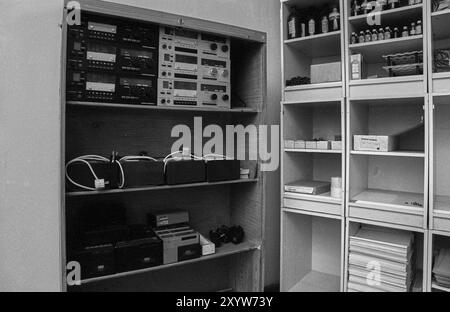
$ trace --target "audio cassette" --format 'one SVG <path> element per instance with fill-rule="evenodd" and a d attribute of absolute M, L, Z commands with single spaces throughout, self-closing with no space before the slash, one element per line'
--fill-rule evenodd
<path fill-rule="evenodd" d="M 226 59 L 230 60 L 230 39 L 228 38 L 207 34 L 202 34 L 199 43 L 199 47 L 200 53 L 206 56 L 215 56 Z"/>
<path fill-rule="evenodd" d="M 154 25 L 147 24 L 133 23 L 123 23 L 123 25 L 120 33 L 121 41 L 126 44 L 137 45 L 146 48 L 151 48 L 156 49 L 158 46 L 158 41 L 159 35 L 158 26 Z"/>
<path fill-rule="evenodd" d="M 116 67 L 116 61 L 117 49 L 113 46 L 96 42 L 87 42 L 74 40 L 69 42 L 68 57 L 68 61 L 67 65 L 69 69 L 78 69 L 82 70 L 85 69 L 107 71 L 114 71 Z"/>
<path fill-rule="evenodd" d="M 130 103 L 139 104 L 156 105 L 156 98 L 157 94 L 156 87 L 156 78 L 154 77 L 152 78 L 147 78 L 143 79 L 139 78 L 120 78 L 118 88 L 118 100 L 122 103 Z"/>
<path fill-rule="evenodd" d="M 75 101 L 93 101 L 114 102 L 116 95 L 116 76 L 100 73 L 88 73 L 84 71 L 69 71 L 67 77 L 67 99 Z"/>
<path fill-rule="evenodd" d="M 158 69 L 158 58 L 156 50 L 141 50 L 125 48 L 120 49 L 119 64 L 120 70 L 127 72 L 132 72 L 138 74 L 147 75 L 151 75 L 156 76 Z"/>

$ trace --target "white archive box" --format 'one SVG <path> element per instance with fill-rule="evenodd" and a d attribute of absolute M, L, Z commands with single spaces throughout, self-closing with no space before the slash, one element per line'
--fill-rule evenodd
<path fill-rule="evenodd" d="M 317 141 L 306 141 L 306 149 L 317 149 Z"/>
<path fill-rule="evenodd" d="M 295 143 L 295 141 L 293 140 L 285 140 L 284 143 L 284 147 L 287 149 L 294 149 Z"/>
<path fill-rule="evenodd" d="M 302 140 L 296 140 L 294 143 L 294 148 L 297 149 L 305 149 L 306 147 L 306 141 Z"/>
<path fill-rule="evenodd" d="M 215 254 L 215 244 L 202 235 L 200 234 L 199 236 L 200 244 L 202 248 L 202 256 L 210 255 Z"/>
<path fill-rule="evenodd" d="M 389 136 L 381 135 L 383 136 L 371 135 L 354 135 L 354 151 L 372 151 L 387 152 L 395 150 L 396 146 L 397 140 L 395 136 Z"/>
<path fill-rule="evenodd" d="M 324 150 L 329 150 L 330 148 L 330 142 L 328 141 L 318 141 L 317 144 L 317 149 Z"/>
<path fill-rule="evenodd" d="M 334 150 L 341 150 L 343 149 L 342 142 L 343 141 L 331 141 L 331 149 Z"/>

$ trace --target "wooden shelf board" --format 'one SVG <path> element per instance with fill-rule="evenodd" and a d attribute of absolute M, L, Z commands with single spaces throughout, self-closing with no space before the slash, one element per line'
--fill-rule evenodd
<path fill-rule="evenodd" d="M 423 51 L 423 35 L 417 35 L 415 36 L 411 36 L 379 41 L 374 41 L 366 43 L 350 44 L 349 46 L 352 54 L 358 53 L 362 53 L 364 57 L 365 62 L 370 63 L 386 63 L 382 56 L 384 55 L 409 51 Z"/>
<path fill-rule="evenodd" d="M 248 183 L 254 183 L 258 182 L 258 179 L 239 179 L 241 180 L 236 180 L 216 182 L 209 183 L 209 182 L 194 183 L 190 184 L 172 185 L 153 186 L 136 188 L 121 189 L 117 189 L 100 191 L 80 191 L 66 192 L 67 197 L 88 196 L 102 195 L 117 194 L 139 192 L 156 191 L 176 189 L 185 188 L 191 188 L 212 186 L 233 184 Z"/>
<path fill-rule="evenodd" d="M 404 151 L 381 152 L 363 151 L 356 151 L 352 150 L 351 153 L 353 155 L 360 155 L 375 156 L 379 156 L 400 157 L 408 157 L 419 158 L 423 158 L 425 157 L 425 153 L 424 152 Z"/>
<path fill-rule="evenodd" d="M 259 110 L 250 108 L 234 108 L 230 109 L 226 108 L 210 107 L 193 107 L 171 106 L 160 106 L 144 105 L 112 103 L 83 102 L 72 101 L 68 101 L 67 104 L 71 106 L 77 107 L 112 108 L 118 109 L 145 110 L 161 111 L 198 112 L 223 113 L 246 114 L 255 114 L 260 112 Z"/>
<path fill-rule="evenodd" d="M 367 207 L 378 206 L 387 210 L 407 210 L 409 213 L 419 215 L 423 214 L 424 207 L 418 207 L 404 204 L 407 202 L 419 202 L 423 204 L 424 200 L 424 194 L 405 192 L 393 191 L 374 189 L 368 189 L 352 197 L 349 204 L 350 206 L 363 207 Z"/>
<path fill-rule="evenodd" d="M 450 18 L 450 9 L 449 9 L 441 11 L 435 12 L 432 13 L 431 24 L 433 37 L 435 40 L 448 39 L 450 38 L 450 28 L 448 22 Z"/>
<path fill-rule="evenodd" d="M 316 106 L 320 105 L 325 106 L 330 105 L 341 105 L 342 98 L 338 98 L 334 100 L 330 100 L 310 101 L 306 100 L 292 101 L 291 102 L 285 101 L 281 102 L 282 105 L 287 106 L 301 105 L 302 106 Z"/>
<path fill-rule="evenodd" d="M 378 13 L 381 18 L 382 25 L 388 25 L 392 24 L 396 22 L 400 19 L 411 19 L 416 17 L 422 21 L 422 16 L 423 4 L 417 4 L 410 6 L 405 6 L 398 8 L 389 10 L 385 10 Z M 367 18 L 370 16 L 367 14 L 362 14 L 364 15 L 352 16 L 349 17 L 349 21 L 355 28 L 359 29 L 363 25 L 367 26 Z"/>
<path fill-rule="evenodd" d="M 341 54 L 341 47 L 340 42 L 342 31 L 334 31 L 328 33 L 298 38 L 286 40 L 284 42 L 285 45 L 293 48 L 301 52 L 308 57 L 315 58 L 331 56 L 336 56 Z"/>
<path fill-rule="evenodd" d="M 224 245 L 216 249 L 216 253 L 212 255 L 204 256 L 198 258 L 180 262 L 153 267 L 145 269 L 126 272 L 116 274 L 93 278 L 82 280 L 81 285 L 85 284 L 97 282 L 105 280 L 115 279 L 145 273 L 167 269 L 171 268 L 190 264 L 210 260 L 255 250 L 260 249 L 259 245 L 249 242 L 244 242 L 236 246 L 232 243 Z"/>
<path fill-rule="evenodd" d="M 341 150 L 328 150 L 310 149 L 285 149 L 284 151 L 288 153 L 313 153 L 332 154 L 341 154 L 344 152 Z"/>
<path fill-rule="evenodd" d="M 340 292 L 340 276 L 325 273 L 316 271 L 311 271 L 303 277 L 296 285 L 289 289 L 289 292 Z"/>

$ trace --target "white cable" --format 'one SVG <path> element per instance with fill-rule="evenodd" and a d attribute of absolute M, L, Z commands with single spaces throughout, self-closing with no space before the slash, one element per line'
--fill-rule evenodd
<path fill-rule="evenodd" d="M 206 154 L 208 155 L 204 155 L 203 157 L 205 160 L 209 157 L 215 157 L 213 158 L 220 157 L 223 159 L 228 160 L 233 160 L 233 158 L 223 155 L 217 154 Z"/>
<path fill-rule="evenodd" d="M 76 186 L 86 190 L 96 191 L 98 189 L 79 184 L 72 179 L 70 177 L 68 173 L 68 168 L 72 163 L 80 162 L 86 164 L 94 177 L 94 181 L 100 180 L 96 174 L 89 161 L 98 161 L 106 163 L 110 162 L 109 159 L 102 156 L 96 155 L 85 155 L 76 158 L 70 161 L 66 165 L 66 170 L 65 175 L 69 182 Z M 123 168 L 119 161 L 115 160 L 119 167 L 121 174 L 121 183 L 118 188 L 123 188 L 125 183 L 125 178 Z"/>

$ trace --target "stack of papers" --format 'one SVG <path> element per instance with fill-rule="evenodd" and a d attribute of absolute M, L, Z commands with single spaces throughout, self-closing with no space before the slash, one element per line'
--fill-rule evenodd
<path fill-rule="evenodd" d="M 439 252 L 438 256 L 436 258 L 433 269 L 434 279 L 435 277 L 435 282 L 440 286 L 446 287 L 450 287 L 450 249 L 441 249 Z"/>
<path fill-rule="evenodd" d="M 348 291 L 376 292 L 406 292 L 410 290 L 413 279 L 413 268 L 414 264 L 413 249 L 414 236 L 411 232 L 387 229 L 368 226 L 363 226 L 355 235 L 350 237 L 349 254 L 349 272 Z"/>

